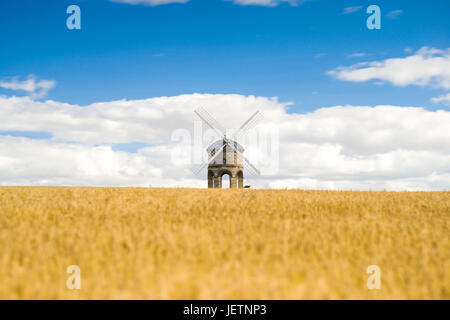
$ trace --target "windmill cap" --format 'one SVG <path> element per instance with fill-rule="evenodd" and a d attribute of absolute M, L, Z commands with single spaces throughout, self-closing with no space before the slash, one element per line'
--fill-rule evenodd
<path fill-rule="evenodd" d="M 210 151 L 214 149 L 216 150 L 222 148 L 224 142 L 231 145 L 236 146 L 236 149 L 241 152 L 243 152 L 245 149 L 237 142 L 233 140 L 225 138 L 218 140 L 211 144 L 211 145 L 205 150 Z"/>

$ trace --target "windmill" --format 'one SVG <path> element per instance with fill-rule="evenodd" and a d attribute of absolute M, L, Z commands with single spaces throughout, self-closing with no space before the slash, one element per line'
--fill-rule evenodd
<path fill-rule="evenodd" d="M 227 135 L 226 129 L 217 121 L 204 109 L 201 107 L 194 111 L 201 120 L 219 136 L 223 138 L 214 142 L 207 148 L 208 156 L 208 161 L 200 165 L 195 171 L 196 175 L 207 166 L 208 168 L 208 188 L 222 188 L 222 176 L 228 174 L 230 178 L 230 188 L 243 188 L 244 168 L 247 173 L 259 175 L 260 171 L 243 155 L 244 149 L 237 141 L 247 131 L 254 127 L 262 118 L 261 112 L 257 111 L 234 132 L 230 138 Z"/>

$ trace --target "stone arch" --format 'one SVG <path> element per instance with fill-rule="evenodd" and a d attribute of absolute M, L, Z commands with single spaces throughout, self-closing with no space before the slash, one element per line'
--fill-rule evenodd
<path fill-rule="evenodd" d="M 220 186 L 224 189 L 230 188 L 232 187 L 231 182 L 231 175 L 228 174 L 230 173 L 224 173 L 221 178 L 222 182 L 221 180 L 222 186 Z"/>
<path fill-rule="evenodd" d="M 224 175 L 228 175 L 229 177 L 229 185 L 231 189 L 233 187 L 232 180 L 233 177 L 232 172 L 231 172 L 228 170 L 221 170 L 219 174 L 219 188 L 222 188 L 223 183 L 222 182 L 222 178 Z"/>

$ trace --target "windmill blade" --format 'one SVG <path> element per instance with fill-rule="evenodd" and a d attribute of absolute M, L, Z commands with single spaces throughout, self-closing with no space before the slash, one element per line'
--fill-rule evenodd
<path fill-rule="evenodd" d="M 244 131 L 250 129 L 251 129 L 252 126 L 262 119 L 262 114 L 258 111 L 256 111 L 252 116 L 245 121 L 239 128 L 238 131 Z"/>
<path fill-rule="evenodd" d="M 217 152 L 214 157 L 212 157 L 205 162 L 201 164 L 195 169 L 193 170 L 195 175 L 198 175 L 201 171 L 218 157 L 220 153 L 225 147 L 227 145 L 223 145 L 220 149 L 217 150 Z"/>
<path fill-rule="evenodd" d="M 228 146 L 240 156 L 244 161 L 244 166 L 245 166 L 251 170 L 254 174 L 260 175 L 260 171 L 244 156 L 242 152 L 241 152 L 236 148 L 235 148 L 234 144 L 232 144 L 231 145 L 230 140 L 227 140 L 226 146 Z"/>
<path fill-rule="evenodd" d="M 195 169 L 193 170 L 196 175 L 200 173 L 203 169 L 216 159 L 223 150 L 227 147 L 236 152 L 243 160 L 243 164 L 244 168 L 252 174 L 260 175 L 261 174 L 259 170 L 233 145 L 235 144 L 230 142 L 227 138 L 227 142 L 218 150 L 216 155 L 212 157 Z M 220 136 L 225 136 L 227 130 L 212 116 L 204 109 L 204 108 L 200 107 L 194 111 L 201 120 L 208 126 L 212 129 Z M 234 139 L 245 131 L 246 131 L 252 128 L 263 118 L 260 112 L 256 111 L 250 118 L 241 125 L 233 136 L 233 140 Z"/>
<path fill-rule="evenodd" d="M 225 135 L 226 131 L 224 127 L 212 116 L 204 109 L 204 108 L 200 107 L 198 109 L 193 111 L 197 114 L 201 120 L 202 120 L 221 137 Z"/>
<path fill-rule="evenodd" d="M 248 159 L 244 157 L 244 168 L 247 170 L 247 176 L 250 171 L 250 175 L 257 175 L 257 176 L 261 175 L 260 171 L 248 161 Z"/>
<path fill-rule="evenodd" d="M 249 119 L 242 124 L 234 135 L 233 137 L 236 138 L 238 138 L 243 132 L 251 129 L 255 126 L 261 121 L 263 117 L 261 113 L 258 111 L 256 111 Z"/>

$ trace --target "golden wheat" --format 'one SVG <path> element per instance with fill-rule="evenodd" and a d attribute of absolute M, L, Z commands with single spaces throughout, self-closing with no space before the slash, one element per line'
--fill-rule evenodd
<path fill-rule="evenodd" d="M 1 187 L 0 192 L 0 299 L 245 299 L 382 299 L 386 298 L 407 299 L 450 299 L 450 192 L 414 193 L 277 190 L 205 190 L 183 189 Z M 381 271 L 381 290 L 369 290 L 366 285 L 367 278 L 366 269 L 369 265 L 378 265 Z M 81 290 L 66 289 L 68 265 L 78 265 L 81 269 Z"/>

